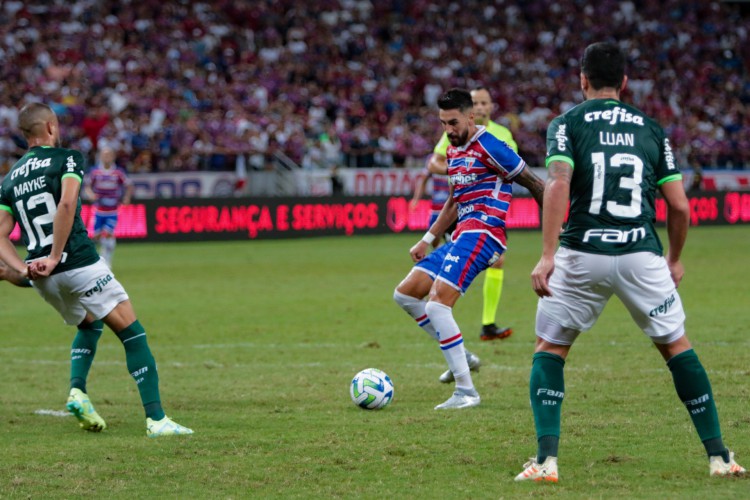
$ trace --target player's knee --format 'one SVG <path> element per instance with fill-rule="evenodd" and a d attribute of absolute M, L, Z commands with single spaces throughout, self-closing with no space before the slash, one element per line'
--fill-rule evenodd
<path fill-rule="evenodd" d="M 411 296 L 399 290 L 399 286 L 394 290 L 393 297 L 394 301 L 402 308 L 405 309 L 411 304 L 421 299 L 419 299 Z"/>

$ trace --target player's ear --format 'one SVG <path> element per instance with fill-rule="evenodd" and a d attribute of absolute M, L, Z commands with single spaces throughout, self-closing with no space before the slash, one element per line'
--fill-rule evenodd
<path fill-rule="evenodd" d="M 580 76 L 581 89 L 583 92 L 584 96 L 585 96 L 588 89 L 589 89 L 590 83 L 588 79 L 585 74 L 581 71 Z"/>
<path fill-rule="evenodd" d="M 627 85 L 628 79 L 627 75 L 624 75 L 623 78 L 619 91 L 619 92 L 623 92 L 626 89 Z"/>

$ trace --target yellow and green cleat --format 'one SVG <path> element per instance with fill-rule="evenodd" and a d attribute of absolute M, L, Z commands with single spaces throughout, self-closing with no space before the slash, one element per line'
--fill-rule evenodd
<path fill-rule="evenodd" d="M 99 432 L 107 428 L 104 420 L 95 410 L 87 394 L 76 388 L 72 388 L 66 406 L 67 410 L 79 421 L 79 426 L 84 430 L 95 432 Z"/>

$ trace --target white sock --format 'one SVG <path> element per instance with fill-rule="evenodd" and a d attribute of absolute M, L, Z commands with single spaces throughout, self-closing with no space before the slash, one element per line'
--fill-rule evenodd
<path fill-rule="evenodd" d="M 113 255 L 116 243 L 116 240 L 114 236 L 108 236 L 100 238 L 100 252 L 101 256 L 107 263 L 111 268 Z"/>
<path fill-rule="evenodd" d="M 438 340 L 437 332 L 432 324 L 425 311 L 426 301 L 401 293 L 396 290 L 393 295 L 394 301 L 412 317 L 417 323 L 417 325 L 430 335 L 434 340 Z"/>
<path fill-rule="evenodd" d="M 456 383 L 456 388 L 470 390 L 475 388 L 472 381 L 463 343 L 463 338 L 458 326 L 452 314 L 452 308 L 433 301 L 428 301 L 425 307 L 426 312 L 437 333 L 441 349 L 450 369 L 454 376 Z"/>

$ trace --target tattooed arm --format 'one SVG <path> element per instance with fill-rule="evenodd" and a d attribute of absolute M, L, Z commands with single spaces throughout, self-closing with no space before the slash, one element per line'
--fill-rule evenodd
<path fill-rule="evenodd" d="M 534 291 L 541 297 L 550 296 L 551 292 L 548 285 L 549 278 L 554 270 L 554 256 L 557 246 L 560 232 L 568 207 L 573 169 L 570 164 L 560 161 L 552 161 L 548 167 L 548 177 L 544 191 L 543 200 L 544 209 L 542 219 L 543 249 L 542 256 L 531 274 Z"/>
<path fill-rule="evenodd" d="M 531 194 L 537 202 L 540 208 L 542 208 L 543 202 L 543 196 L 545 187 L 544 183 L 530 168 L 526 167 L 523 170 L 513 181 L 526 188 Z"/>

